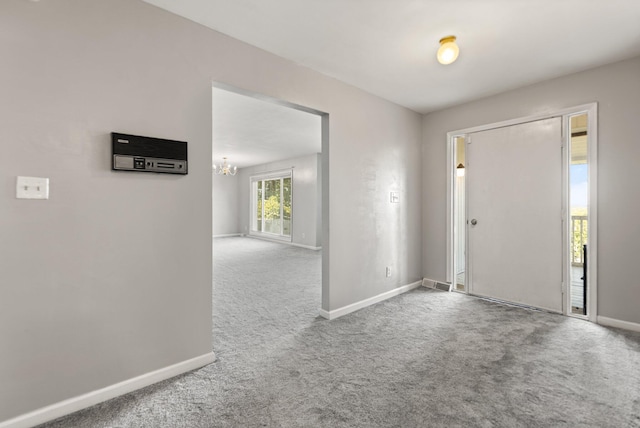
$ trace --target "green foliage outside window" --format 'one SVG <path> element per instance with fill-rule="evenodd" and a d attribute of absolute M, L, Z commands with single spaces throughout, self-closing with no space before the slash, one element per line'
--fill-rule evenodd
<path fill-rule="evenodd" d="M 281 233 L 286 236 L 290 236 L 291 211 L 292 213 L 291 198 L 291 177 L 286 178 L 269 180 L 261 180 L 257 182 L 257 191 L 256 216 L 257 222 L 256 227 L 258 231 L 273 233 Z M 282 204 L 282 219 L 280 215 L 281 202 Z"/>
<path fill-rule="evenodd" d="M 587 208 L 573 208 L 571 211 L 571 261 L 573 265 L 580 265 L 584 262 L 583 257 L 583 245 L 587 243 L 588 233 Z"/>

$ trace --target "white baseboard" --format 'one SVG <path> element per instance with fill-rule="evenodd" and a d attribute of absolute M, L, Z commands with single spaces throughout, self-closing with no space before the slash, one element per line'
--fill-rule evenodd
<path fill-rule="evenodd" d="M 156 383 L 207 365 L 215 361 L 215 354 L 212 352 L 151 372 L 103 388 L 44 407 L 8 420 L 0 422 L 0 428 L 29 428 L 58 418 L 111 399 Z"/>
<path fill-rule="evenodd" d="M 323 309 L 319 309 L 319 315 L 324 318 L 329 320 L 331 319 L 331 315 L 330 312 Z"/>
<path fill-rule="evenodd" d="M 328 311 L 321 309 L 319 311 L 319 315 L 327 319 L 332 320 L 350 313 L 377 303 L 419 287 L 422 282 L 417 280 L 416 282 L 406 285 L 397 288 L 358 302 L 334 310 Z"/>
<path fill-rule="evenodd" d="M 232 234 L 227 234 L 213 235 L 213 238 L 218 238 L 235 237 L 239 237 L 244 235 L 240 233 L 234 233 Z"/>
<path fill-rule="evenodd" d="M 322 247 L 318 247 L 310 246 L 302 244 L 294 243 L 287 240 L 275 239 L 270 238 L 268 237 L 257 235 L 242 235 L 242 236 L 251 238 L 256 239 L 283 244 L 288 245 L 299 247 L 312 250 L 317 251 L 322 249 Z"/>
<path fill-rule="evenodd" d="M 597 323 L 601 325 L 606 326 L 624 329 L 637 332 L 640 332 L 640 324 L 606 317 L 598 316 L 597 319 Z"/>
<path fill-rule="evenodd" d="M 323 248 L 321 247 L 317 247 L 300 244 L 294 243 L 286 243 L 293 246 L 294 246 L 312 250 L 317 251 L 321 250 Z"/>

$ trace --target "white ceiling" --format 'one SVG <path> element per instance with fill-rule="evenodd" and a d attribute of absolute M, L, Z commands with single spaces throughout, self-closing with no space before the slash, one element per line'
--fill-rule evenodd
<path fill-rule="evenodd" d="M 144 0 L 243 41 L 331 76 L 419 112 L 425 113 L 547 79 L 640 55 L 640 0 L 241 0 Z M 458 61 L 448 66 L 439 65 L 435 58 L 439 38 L 450 34 L 457 35 L 461 53 Z"/>
<path fill-rule="evenodd" d="M 426 113 L 540 81 L 640 55 L 640 0 L 143 0 L 169 11 L 419 112 Z M 320 119 L 316 116 L 222 90 L 214 90 L 214 162 L 219 163 L 224 155 L 230 162 L 241 167 L 320 152 Z M 450 34 L 457 35 L 460 48 L 460 58 L 450 66 L 439 65 L 435 58 L 439 39 Z"/>
<path fill-rule="evenodd" d="M 321 116 L 312 114 L 213 87 L 212 98 L 213 130 L 213 162 L 221 165 L 223 157 L 228 157 L 228 162 L 239 168 L 317 153 L 321 153 Z"/>

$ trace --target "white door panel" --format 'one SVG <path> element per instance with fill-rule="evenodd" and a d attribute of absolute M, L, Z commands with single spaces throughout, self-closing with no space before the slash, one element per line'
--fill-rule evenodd
<path fill-rule="evenodd" d="M 543 120 L 470 134 L 470 141 L 467 147 L 467 170 L 468 220 L 476 219 L 477 223 L 468 225 L 470 282 L 472 294 L 491 297 L 555 311 L 562 312 L 562 156 L 561 117 Z"/>

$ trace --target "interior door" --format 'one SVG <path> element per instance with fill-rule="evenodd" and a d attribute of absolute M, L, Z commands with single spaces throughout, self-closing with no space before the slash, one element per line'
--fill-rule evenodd
<path fill-rule="evenodd" d="M 562 118 L 551 118 L 538 121 L 469 134 L 467 145 L 467 184 L 470 293 L 550 310 L 562 313 L 562 204 Z"/>

